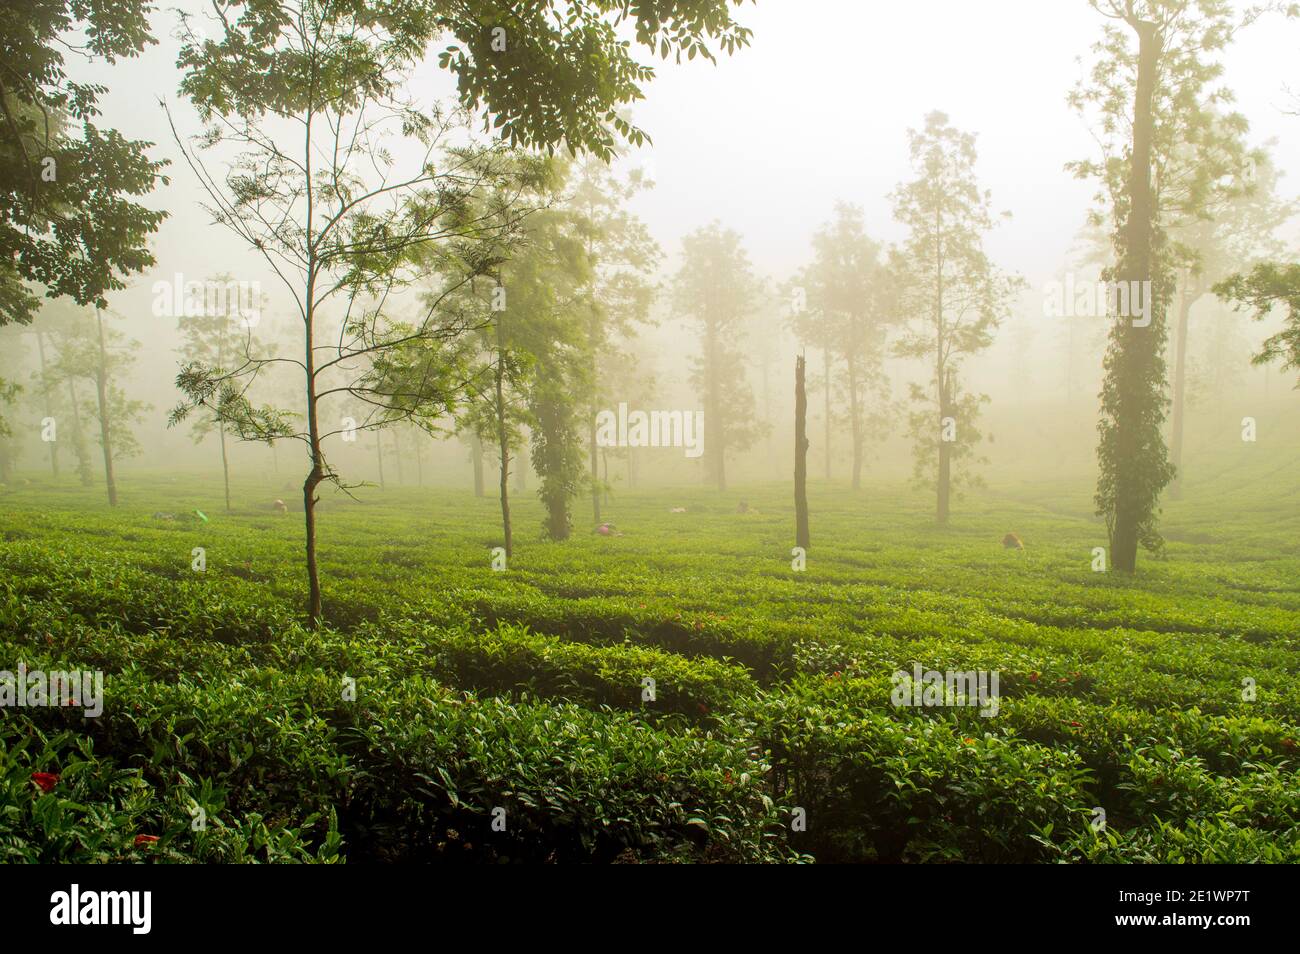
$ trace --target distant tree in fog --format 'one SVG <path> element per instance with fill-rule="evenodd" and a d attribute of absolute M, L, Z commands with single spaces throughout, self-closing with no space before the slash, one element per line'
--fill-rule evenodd
<path fill-rule="evenodd" d="M 974 171 L 977 156 L 974 135 L 956 130 L 941 111 L 928 114 L 924 129 L 909 131 L 909 150 L 916 179 L 899 186 L 892 194 L 895 218 L 908 229 L 908 238 L 890 255 L 899 309 L 907 323 L 895 348 L 898 355 L 925 360 L 931 369 L 929 387 L 912 386 L 912 400 L 923 408 L 910 416 L 916 475 L 936 491 L 936 521 L 948 524 L 953 486 L 977 479 L 969 474 L 954 473 L 954 464 L 971 456 L 982 437 L 976 426 L 980 405 L 988 400 L 986 395 L 961 394 L 959 373 L 963 359 L 987 348 L 1022 284 L 1019 279 L 999 273 L 983 251 L 983 235 L 993 227 L 989 192 L 980 190 Z"/>
<path fill-rule="evenodd" d="M 852 487 L 859 490 L 867 440 L 884 435 L 890 419 L 889 382 L 883 368 L 888 326 L 897 320 L 892 297 L 892 282 L 881 256 L 881 246 L 865 234 L 861 207 L 837 202 L 834 220 L 821 228 L 813 238 L 814 261 L 800 274 L 808 300 L 805 318 L 797 324 L 810 337 L 822 342 L 845 368 L 841 388 L 851 437 L 852 459 Z"/>
<path fill-rule="evenodd" d="M 691 380 L 704 406 L 704 453 L 710 481 L 720 490 L 726 490 L 726 453 L 749 449 L 771 424 L 757 420 L 754 396 L 745 375 L 747 361 L 740 345 L 747 318 L 758 309 L 762 287 L 754 275 L 737 233 L 714 222 L 683 237 L 683 262 L 674 279 L 673 302 L 676 313 L 694 323 L 699 332 L 701 351 L 692 361 Z"/>

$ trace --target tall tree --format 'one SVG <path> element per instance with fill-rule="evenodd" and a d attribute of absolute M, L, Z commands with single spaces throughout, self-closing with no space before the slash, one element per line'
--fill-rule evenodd
<path fill-rule="evenodd" d="M 977 157 L 974 135 L 956 130 L 941 111 L 928 114 L 923 130 L 909 130 L 910 158 L 917 178 L 899 187 L 892 195 L 895 218 L 908 229 L 908 237 L 891 258 L 900 307 L 908 323 L 895 349 L 898 354 L 927 361 L 930 369 L 930 388 L 912 387 L 912 400 L 923 407 L 910 417 L 917 477 L 926 480 L 936 492 L 936 521 L 947 525 L 954 485 L 975 480 L 971 475 L 954 474 L 954 464 L 972 454 L 982 435 L 975 427 L 980 405 L 988 400 L 985 395 L 959 394 L 961 361 L 988 347 L 1021 285 L 1020 279 L 999 273 L 983 250 L 983 235 L 993 227 L 990 193 L 979 188 L 974 169 Z"/>
<path fill-rule="evenodd" d="M 181 351 L 182 365 L 196 364 L 212 368 L 218 373 L 224 373 L 240 354 L 247 354 L 251 347 L 250 337 L 260 311 L 260 303 L 244 303 L 258 310 L 241 314 L 241 303 L 222 294 L 215 307 L 209 308 L 207 302 L 193 303 L 199 307 L 185 308 L 186 313 L 177 317 L 182 339 Z M 218 437 L 223 479 L 225 510 L 231 512 L 230 482 L 226 424 L 217 414 L 210 411 L 193 417 L 191 430 L 195 442 L 199 442 L 215 431 Z M 233 275 L 222 274 L 213 277 L 206 285 L 224 288 L 234 287 Z"/>
<path fill-rule="evenodd" d="M 116 506 L 118 502 L 116 464 L 121 460 L 139 453 L 140 447 L 131 427 L 150 405 L 128 397 L 120 383 L 134 362 L 139 343 L 129 339 L 105 322 L 105 311 L 78 308 L 50 372 L 56 380 L 85 381 L 94 386 L 94 400 L 85 400 L 77 411 L 76 426 L 80 430 L 80 415 L 84 414 L 96 424 L 109 506 Z"/>
<path fill-rule="evenodd" d="M 306 444 L 311 466 L 304 484 L 309 617 L 316 623 L 322 614 L 315 542 L 315 490 L 322 482 L 337 479 L 324 457 L 320 398 L 335 393 L 367 394 L 376 408 L 375 427 L 447 403 L 465 387 L 458 367 L 437 353 L 436 342 L 463 338 L 465 325 L 435 321 L 433 311 L 401 330 L 377 308 L 357 322 L 346 307 L 365 293 L 384 304 L 392 291 L 415 280 L 402 266 L 427 255 L 428 246 L 449 239 L 484 239 L 481 222 L 465 219 L 469 193 L 496 174 L 491 150 L 444 149 L 441 167 L 432 162 L 449 129 L 442 115 L 419 110 L 402 91 L 411 71 L 434 41 L 451 38 L 437 62 L 455 75 L 462 105 L 508 144 L 552 148 L 562 144 L 609 158 L 617 135 L 640 145 L 645 134 L 618 115 L 617 108 L 638 98 L 654 71 L 636 60 L 617 26 L 630 26 L 638 44 L 668 54 L 713 57 L 710 41 L 729 53 L 747 42 L 749 33 L 731 19 L 726 0 L 672 0 L 648 6 L 616 0 L 570 6 L 551 0 L 506 8 L 490 0 L 303 0 L 286 3 L 234 0 L 217 4 L 219 39 L 202 41 L 193 33 L 181 50 L 182 89 L 211 125 L 205 146 L 229 141 L 247 150 L 222 187 L 187 153 L 211 199 L 216 220 L 236 231 L 271 262 L 293 294 L 305 329 L 302 369 L 307 397 L 305 430 L 294 434 L 272 410 L 252 414 L 236 388 L 199 373 L 179 382 L 192 399 L 217 399 L 245 422 L 244 434 L 264 439 L 295 435 Z M 345 334 L 332 356 L 318 350 L 317 313 L 337 296 L 343 299 Z M 388 128 L 425 151 L 416 168 L 404 173 L 377 138 Z M 322 374 L 339 373 L 360 356 L 371 360 L 367 379 L 319 386 Z M 301 142 L 286 153 L 270 130 L 271 118 L 296 124 Z M 457 256 L 472 265 L 454 280 L 467 281 L 493 267 L 493 253 Z"/>
<path fill-rule="evenodd" d="M 704 404 L 704 453 L 710 479 L 719 490 L 726 490 L 726 453 L 748 449 L 771 424 L 757 420 L 753 394 L 745 376 L 746 359 L 740 347 L 746 318 L 756 309 L 762 289 L 752 270 L 737 233 L 715 222 L 691 233 L 683 238 L 683 262 L 675 278 L 673 301 L 677 314 L 695 322 L 699 330 L 701 352 L 693 361 L 691 380 Z"/>
<path fill-rule="evenodd" d="M 661 251 L 639 219 L 627 210 L 626 203 L 650 184 L 638 171 L 625 181 L 617 178 L 605 162 L 589 156 L 575 168 L 572 193 L 566 201 L 584 245 L 590 276 L 582 295 L 582 306 L 587 313 L 587 351 L 591 364 L 589 371 L 592 387 L 588 441 L 593 519 L 598 525 L 601 520 L 601 495 L 605 483 L 598 474 L 596 415 L 611 398 L 614 388 L 626 384 L 625 380 L 611 373 L 617 365 L 613 355 L 634 336 L 638 325 L 647 322 L 655 288 L 649 278 L 661 259 Z"/>
<path fill-rule="evenodd" d="M 433 300 L 415 308 L 409 321 L 400 316 L 407 293 L 430 272 L 447 276 L 447 294 L 490 268 L 500 228 L 480 215 L 469 197 L 506 175 L 505 147 L 468 147 L 461 142 L 465 119 L 456 111 L 422 110 L 402 91 L 407 71 L 428 40 L 430 26 L 408 18 L 390 19 L 385 6 L 307 1 L 293 7 L 250 4 L 238 18 L 226 18 L 216 42 L 191 33 L 181 51 L 182 91 L 191 98 L 209 128 L 192 144 L 177 136 L 187 161 L 207 193 L 209 214 L 259 253 L 284 284 L 296 305 L 303 332 L 301 358 L 244 351 L 224 370 L 196 362 L 183 368 L 176 383 L 186 398 L 172 413 L 173 424 L 203 405 L 245 440 L 293 438 L 303 443 L 310 465 L 303 484 L 309 619 L 316 625 L 322 618 L 322 599 L 316 552 L 316 492 L 323 482 L 342 483 L 327 459 L 325 440 L 350 429 L 328 414 L 331 399 L 359 401 L 369 409 L 357 428 L 367 432 L 446 411 L 465 384 L 456 344 L 468 332 L 467 318 Z M 246 392 L 260 374 L 277 363 L 300 370 L 306 418 L 300 430 L 283 409 L 252 404 Z M 240 151 L 222 182 L 208 172 L 200 153 L 224 143 Z M 384 141 L 396 135 L 410 147 L 403 160 Z M 287 146 L 280 126 L 287 119 L 302 135 Z"/>
<path fill-rule="evenodd" d="M 837 202 L 834 220 L 820 230 L 813 238 L 814 261 L 804 274 L 811 307 L 807 314 L 816 315 L 825 326 L 819 335 L 829 350 L 837 356 L 845 369 L 843 387 L 851 438 L 853 490 L 859 489 L 867 439 L 881 434 L 888 420 L 888 380 L 883 371 L 887 326 L 893 320 L 888 275 L 881 259 L 881 247 L 865 233 L 861 207 Z"/>
<path fill-rule="evenodd" d="M 1222 72 L 1221 65 L 1209 61 L 1233 36 L 1230 6 L 1223 0 L 1091 0 L 1092 6 L 1107 19 L 1090 76 L 1070 97 L 1080 111 L 1096 110 L 1105 155 L 1102 161 L 1071 163 L 1077 176 L 1098 178 L 1114 224 L 1115 263 L 1103 277 L 1144 292 L 1142 314 L 1117 315 L 1110 328 L 1099 425 L 1097 512 L 1107 523 L 1113 568 L 1134 573 L 1139 546 L 1156 553 L 1164 544 L 1158 531 L 1159 497 L 1174 475 L 1162 431 L 1167 412 L 1165 347 L 1168 335 L 1166 316 L 1175 284 L 1174 253 L 1166 232 L 1177 216 L 1203 208 L 1222 170 L 1206 157 L 1233 150 L 1218 113 L 1230 94 L 1212 86 Z M 1198 162 L 1180 162 L 1176 152 L 1183 143 L 1195 144 Z"/>

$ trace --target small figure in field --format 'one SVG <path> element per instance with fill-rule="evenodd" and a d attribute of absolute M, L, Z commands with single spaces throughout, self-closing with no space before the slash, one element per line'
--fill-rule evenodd
<path fill-rule="evenodd" d="M 287 513 L 287 507 L 282 499 L 276 499 L 274 503 L 276 510 L 280 513 Z"/>
<path fill-rule="evenodd" d="M 1004 548 L 1011 549 L 1023 550 L 1024 546 L 1020 537 L 1013 532 L 1009 532 L 1003 537 L 1002 544 Z"/>
<path fill-rule="evenodd" d="M 670 512 L 675 514 L 680 513 L 686 513 L 687 509 L 684 507 L 673 507 Z"/>
<path fill-rule="evenodd" d="M 741 514 L 757 514 L 760 512 L 755 509 L 751 509 L 747 501 L 742 499 L 737 506 L 736 513 Z"/>
<path fill-rule="evenodd" d="M 175 514 L 164 512 L 156 512 L 152 515 L 154 519 L 167 520 L 175 520 Z"/>
<path fill-rule="evenodd" d="M 623 534 L 615 528 L 614 524 L 606 522 L 594 529 L 593 532 L 605 536 L 622 536 Z"/>

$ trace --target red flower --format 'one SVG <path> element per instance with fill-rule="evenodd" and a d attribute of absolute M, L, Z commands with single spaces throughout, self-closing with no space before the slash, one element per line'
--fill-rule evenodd
<path fill-rule="evenodd" d="M 51 792 L 60 780 L 60 775 L 51 773 L 39 772 L 32 772 L 30 778 L 45 793 Z"/>
<path fill-rule="evenodd" d="M 972 738 L 966 737 L 968 738 L 964 738 L 964 743 L 968 745 L 972 745 L 976 744 L 976 740 Z"/>
<path fill-rule="evenodd" d="M 1295 740 L 1290 738 L 1287 738 L 1282 740 L 1280 744 L 1284 747 L 1288 749 L 1292 749 L 1296 748 L 1297 744 Z"/>
<path fill-rule="evenodd" d="M 706 714 L 710 712 L 708 705 L 701 703 L 697 704 L 698 709 L 702 714 Z"/>
<path fill-rule="evenodd" d="M 1072 727 L 1082 727 L 1082 723 L 1075 721 L 1069 721 L 1065 723 Z"/>
<path fill-rule="evenodd" d="M 145 834 L 138 834 L 134 840 L 134 846 L 138 848 L 154 844 L 160 839 L 156 836 Z"/>
<path fill-rule="evenodd" d="M 1029 678 L 1033 682 L 1037 682 L 1039 679 L 1039 673 L 1036 671 L 1031 673 Z"/>

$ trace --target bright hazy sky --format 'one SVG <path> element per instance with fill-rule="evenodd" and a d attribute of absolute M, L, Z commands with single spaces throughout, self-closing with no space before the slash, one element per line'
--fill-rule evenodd
<path fill-rule="evenodd" d="M 1068 160 L 1097 154 L 1089 131 L 1065 103 L 1103 20 L 1082 0 L 926 0 L 886 3 L 873 0 L 764 0 L 741 7 L 738 16 L 754 33 L 751 47 L 713 66 L 699 60 L 680 66 L 655 60 L 659 74 L 633 115 L 655 142 L 648 154 L 658 187 L 635 206 L 675 264 L 680 235 L 715 218 L 740 232 L 759 271 L 782 280 L 807 257 L 810 236 L 840 198 L 862 204 L 870 233 L 890 241 L 902 237 L 889 216 L 888 192 L 908 176 L 906 134 L 932 109 L 944 110 L 957 127 L 978 134 L 980 181 L 993 192 L 994 209 L 1013 214 L 989 239 L 988 249 L 999 266 L 1022 273 L 1036 289 L 1061 269 L 1092 194 L 1093 184 L 1075 181 L 1062 168 Z M 149 199 L 172 213 L 156 238 L 157 272 L 139 280 L 136 291 L 117 297 L 118 307 L 145 306 L 152 281 L 179 271 L 198 279 L 222 270 L 263 275 L 255 259 L 207 221 L 193 176 L 180 160 L 155 99 L 162 94 L 194 130 L 193 113 L 177 95 L 175 13 L 171 4 L 153 17 L 160 43 L 137 60 L 77 72 L 108 84 L 102 123 L 159 144 L 154 154 L 171 158 L 172 185 Z M 1254 142 L 1277 137 L 1276 157 L 1289 174 L 1281 183 L 1285 194 L 1300 190 L 1300 119 L 1282 114 L 1291 99 L 1285 88 L 1300 89 L 1300 23 L 1275 17 L 1246 31 L 1226 55 L 1226 80 L 1251 123 Z M 421 84 L 449 87 L 446 76 L 431 67 L 421 71 Z M 277 296 L 268 275 L 262 287 Z"/>

